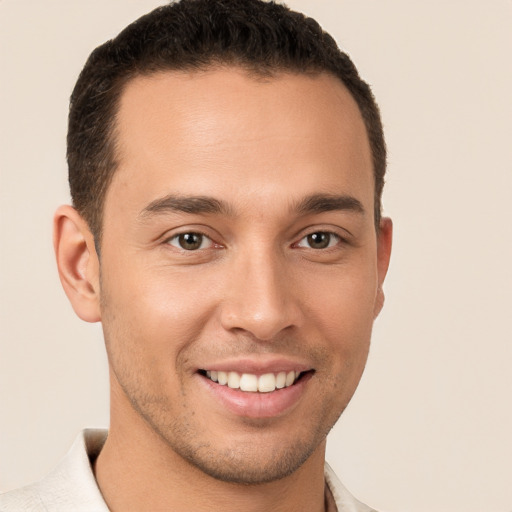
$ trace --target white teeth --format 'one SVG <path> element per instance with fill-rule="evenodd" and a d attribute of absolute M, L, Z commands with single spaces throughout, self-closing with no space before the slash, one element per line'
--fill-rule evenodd
<path fill-rule="evenodd" d="M 228 379 L 227 383 L 228 387 L 229 387 L 233 389 L 239 389 L 240 385 L 240 377 L 238 373 L 233 371 L 228 373 Z"/>
<path fill-rule="evenodd" d="M 218 382 L 221 385 L 226 385 L 233 389 L 239 389 L 245 392 L 256 392 L 267 393 L 290 386 L 294 383 L 299 376 L 300 372 L 291 371 L 289 372 L 269 373 L 259 376 L 247 373 L 240 374 L 234 371 L 229 372 L 208 370 L 205 375 L 214 382 Z"/>
<path fill-rule="evenodd" d="M 276 388 L 279 389 L 285 387 L 286 383 L 286 372 L 280 372 L 276 377 Z"/>
<path fill-rule="evenodd" d="M 254 392 L 258 391 L 258 378 L 256 375 L 250 374 L 242 374 L 241 378 L 240 379 L 240 389 L 243 391 L 250 392 Z"/>
<path fill-rule="evenodd" d="M 259 376 L 258 381 L 258 392 L 273 392 L 276 388 L 276 379 L 274 374 L 270 373 Z"/>

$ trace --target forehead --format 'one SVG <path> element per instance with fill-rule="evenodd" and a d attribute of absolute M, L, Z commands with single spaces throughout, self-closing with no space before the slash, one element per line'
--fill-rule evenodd
<path fill-rule="evenodd" d="M 130 80 L 122 94 L 117 119 L 117 156 L 119 167 L 115 174 L 112 187 L 134 185 L 138 196 L 147 200 L 166 193 L 173 193 L 176 186 L 181 193 L 224 195 L 230 190 L 258 190 L 262 195 L 287 181 L 290 192 L 304 193 L 331 192 L 334 181 L 343 188 L 344 181 L 361 194 L 373 196 L 373 179 L 371 155 L 365 127 L 357 104 L 338 78 L 325 74 L 312 75 L 280 73 L 270 78 L 256 77 L 236 67 L 195 72 L 163 72 Z"/>

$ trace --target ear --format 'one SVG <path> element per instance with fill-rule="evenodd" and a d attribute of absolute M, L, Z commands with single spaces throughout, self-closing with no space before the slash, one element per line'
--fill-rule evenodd
<path fill-rule="evenodd" d="M 59 275 L 64 290 L 76 314 L 83 320 L 89 322 L 96 322 L 100 320 L 99 260 L 95 250 L 94 238 L 86 222 L 74 208 L 67 204 L 58 208 L 54 217 L 54 229 L 53 240 Z"/>
<path fill-rule="evenodd" d="M 379 229 L 377 235 L 377 263 L 378 283 L 378 287 L 374 311 L 374 317 L 377 317 L 383 307 L 385 298 L 382 286 L 387 273 L 390 259 L 392 244 L 392 236 L 393 226 L 390 218 L 382 218 L 380 222 Z"/>

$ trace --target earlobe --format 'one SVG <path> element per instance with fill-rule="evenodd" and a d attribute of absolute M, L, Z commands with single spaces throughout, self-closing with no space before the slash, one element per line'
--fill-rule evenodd
<path fill-rule="evenodd" d="M 54 217 L 54 229 L 53 240 L 59 276 L 65 292 L 76 314 L 83 320 L 89 322 L 95 322 L 100 321 L 99 259 L 96 253 L 93 236 L 86 222 L 74 208 L 68 205 L 63 205 L 57 210 Z"/>
<path fill-rule="evenodd" d="M 389 265 L 392 245 L 392 238 L 393 226 L 390 218 L 381 218 L 377 239 L 377 261 L 378 287 L 374 310 L 374 317 L 376 318 L 382 309 L 385 297 L 383 290 L 383 283 L 386 276 Z"/>

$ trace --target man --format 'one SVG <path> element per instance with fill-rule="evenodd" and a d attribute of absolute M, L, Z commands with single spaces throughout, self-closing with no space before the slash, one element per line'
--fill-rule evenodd
<path fill-rule="evenodd" d="M 77 315 L 87 322 L 102 322 L 110 368 L 111 420 L 109 432 L 85 431 L 61 465 L 43 481 L 0 497 L 0 510 L 110 511 L 370 511 L 339 483 L 324 461 L 326 436 L 354 394 L 367 358 L 373 321 L 383 305 L 382 287 L 391 249 L 391 221 L 381 217 L 381 197 L 385 168 L 385 147 L 378 110 L 368 86 L 360 79 L 353 64 L 315 22 L 280 5 L 253 0 L 183 0 L 150 12 L 93 52 L 81 73 L 71 99 L 68 138 L 69 176 L 73 205 L 60 207 L 55 216 L 54 243 L 61 282 Z"/>

